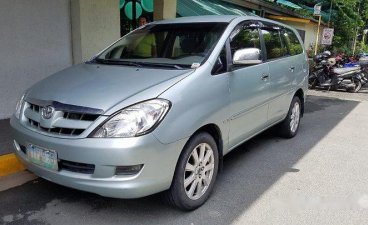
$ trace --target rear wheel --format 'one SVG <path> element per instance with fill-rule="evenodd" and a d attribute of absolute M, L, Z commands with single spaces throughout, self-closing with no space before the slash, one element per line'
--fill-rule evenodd
<path fill-rule="evenodd" d="M 362 88 L 362 84 L 360 80 L 358 79 L 353 79 L 353 81 L 355 85 L 355 86 L 354 88 L 350 88 L 346 91 L 353 93 L 360 92 L 358 91 Z"/>
<path fill-rule="evenodd" d="M 184 148 L 178 162 L 171 187 L 165 194 L 164 196 L 168 203 L 182 210 L 188 211 L 193 210 L 201 206 L 209 197 L 214 185 L 217 176 L 219 156 L 216 143 L 212 136 L 207 133 L 199 133 L 191 138 Z"/>
<path fill-rule="evenodd" d="M 301 102 L 299 98 L 300 97 L 294 96 L 293 100 L 292 101 L 287 115 L 283 122 L 281 122 L 278 126 L 279 135 L 286 138 L 290 138 L 294 137 L 297 133 L 299 128 L 301 113 Z"/>

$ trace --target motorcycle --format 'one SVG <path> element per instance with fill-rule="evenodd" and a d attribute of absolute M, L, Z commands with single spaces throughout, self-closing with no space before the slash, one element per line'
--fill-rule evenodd
<path fill-rule="evenodd" d="M 362 85 L 364 85 L 368 83 L 368 61 L 364 60 L 360 60 L 358 61 L 358 65 L 359 65 L 361 69 L 361 73 L 360 76 L 361 74 Z"/>
<path fill-rule="evenodd" d="M 309 75 L 309 87 L 312 89 L 318 87 L 322 88 L 326 88 L 330 90 L 344 89 L 349 92 L 357 92 L 361 89 L 362 85 L 366 83 L 365 77 L 360 66 L 348 67 L 337 67 L 335 58 L 328 58 L 331 54 L 324 54 L 326 55 L 315 56 L 315 63 L 316 65 Z"/>

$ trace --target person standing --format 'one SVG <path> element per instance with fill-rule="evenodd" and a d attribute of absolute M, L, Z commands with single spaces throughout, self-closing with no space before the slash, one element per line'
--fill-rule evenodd
<path fill-rule="evenodd" d="M 155 35 L 150 33 L 148 34 L 146 34 L 143 38 L 138 40 L 137 44 L 133 51 L 133 55 L 138 56 L 144 58 L 155 57 L 157 56 L 156 43 Z M 144 16 L 140 16 L 138 20 L 139 27 L 143 27 L 144 26 L 148 23 L 148 19 L 145 17 Z"/>

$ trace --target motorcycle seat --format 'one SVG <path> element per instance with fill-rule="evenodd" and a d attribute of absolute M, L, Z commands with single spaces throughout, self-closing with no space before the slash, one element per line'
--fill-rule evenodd
<path fill-rule="evenodd" d="M 355 66 L 357 67 L 351 67 L 339 68 L 335 68 L 334 67 L 333 72 L 340 75 L 347 73 L 354 72 L 359 72 L 361 68 L 359 67 L 361 66 Z"/>

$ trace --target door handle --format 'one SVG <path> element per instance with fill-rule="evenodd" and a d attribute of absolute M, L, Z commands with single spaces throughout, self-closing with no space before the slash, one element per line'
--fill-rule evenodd
<path fill-rule="evenodd" d="M 294 72 L 295 67 L 293 66 L 291 67 L 289 67 L 289 71 L 292 72 Z"/>
<path fill-rule="evenodd" d="M 268 79 L 269 78 L 269 74 L 262 74 L 261 79 L 264 81 Z"/>

